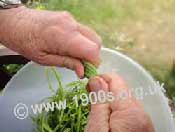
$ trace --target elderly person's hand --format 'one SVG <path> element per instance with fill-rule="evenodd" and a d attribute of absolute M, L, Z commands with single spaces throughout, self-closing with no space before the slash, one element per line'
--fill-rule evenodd
<path fill-rule="evenodd" d="M 48 65 L 66 67 L 75 70 L 79 77 L 83 77 L 84 73 L 83 66 L 81 62 L 81 58 L 87 60 L 95 64 L 99 64 L 99 56 L 101 40 L 97 34 L 92 30 L 86 26 L 79 23 L 67 12 L 63 11 L 58 12 L 50 11 L 43 11 L 39 10 L 29 9 L 25 7 L 20 7 L 12 9 L 4 10 L 0 10 L 0 15 L 1 19 L 0 24 L 0 40 L 4 45 L 13 50 L 21 54 L 27 58 L 44 65 Z"/>
<path fill-rule="evenodd" d="M 122 93 L 128 93 L 129 91 L 126 84 L 122 78 L 115 74 L 111 75 L 105 74 L 107 75 L 103 75 L 95 77 L 91 79 L 88 85 L 88 89 L 89 91 L 98 92 L 99 90 L 103 90 L 106 92 L 112 92 L 115 98 L 114 102 L 109 102 L 101 104 L 101 103 L 91 105 L 91 111 L 89 115 L 88 122 L 87 126 L 86 127 L 85 132 L 154 132 L 153 127 L 151 122 L 148 116 L 139 102 L 135 97 L 131 97 L 120 99 L 119 97 L 121 92 Z"/>

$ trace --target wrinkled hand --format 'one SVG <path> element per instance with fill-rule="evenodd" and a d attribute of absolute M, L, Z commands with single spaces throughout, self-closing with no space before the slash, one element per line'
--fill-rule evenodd
<path fill-rule="evenodd" d="M 4 27 L 1 23 L 1 30 L 3 31 L 3 35 L 9 36 L 9 38 L 4 39 L 0 40 L 8 47 L 14 50 L 28 58 L 36 62 L 44 65 L 48 65 L 66 67 L 75 70 L 77 74 L 81 77 L 84 75 L 84 71 L 83 66 L 79 60 L 83 59 L 87 60 L 95 64 L 99 64 L 99 56 L 101 40 L 97 34 L 92 30 L 86 26 L 83 25 L 77 22 L 68 12 L 64 11 L 57 12 L 51 11 L 43 11 L 25 8 L 26 7 L 21 7 L 18 9 L 11 9 L 13 13 L 9 19 L 5 21 Z"/>
<path fill-rule="evenodd" d="M 99 90 L 103 90 L 106 92 L 112 92 L 115 97 L 115 101 L 109 103 L 109 102 L 101 104 L 100 103 L 91 105 L 91 110 L 88 119 L 88 123 L 86 127 L 85 132 L 154 132 L 153 127 L 151 122 L 148 116 L 145 112 L 139 101 L 137 101 L 135 97 L 130 97 L 122 99 L 118 98 L 120 93 L 129 92 L 126 84 L 122 78 L 114 74 L 112 75 L 105 74 L 107 75 L 103 75 L 95 77 L 90 79 L 88 86 L 88 90 L 92 92 L 98 92 Z"/>

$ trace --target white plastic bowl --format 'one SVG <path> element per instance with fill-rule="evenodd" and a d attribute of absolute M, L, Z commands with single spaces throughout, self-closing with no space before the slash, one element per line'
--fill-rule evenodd
<path fill-rule="evenodd" d="M 8 84 L 3 92 L 3 96 L 0 99 L 0 132 L 32 132 L 34 127 L 32 123 L 31 118 L 29 117 L 23 120 L 17 119 L 14 115 L 14 107 L 19 103 L 26 104 L 29 108 L 29 113 L 31 113 L 30 105 L 35 104 L 40 100 L 52 94 L 48 88 L 46 79 L 44 71 L 45 66 L 41 66 L 32 62 L 24 66 L 11 80 Z M 148 72 L 147 72 L 138 64 L 129 58 L 122 54 L 115 51 L 109 49 L 103 48 L 102 51 L 102 63 L 99 69 L 100 73 L 104 73 L 115 72 L 120 75 L 125 79 L 128 84 L 130 88 L 137 88 L 142 87 L 144 90 L 144 97 L 141 101 L 143 104 L 146 111 L 150 116 L 154 126 L 156 132 L 175 132 L 174 124 L 173 119 L 168 103 L 167 99 L 159 88 L 159 92 L 153 95 L 146 95 L 150 92 L 149 87 L 155 86 L 155 82 Z M 61 74 L 63 83 L 67 83 L 71 81 L 76 80 L 77 78 L 74 72 L 70 70 L 63 68 L 57 68 L 58 72 Z M 51 82 L 56 85 L 56 82 L 54 78 L 51 78 Z"/>

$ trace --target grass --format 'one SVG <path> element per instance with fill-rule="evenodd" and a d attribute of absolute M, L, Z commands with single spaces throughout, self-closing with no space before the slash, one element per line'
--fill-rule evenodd
<path fill-rule="evenodd" d="M 83 105 L 84 99 L 82 98 L 82 94 L 87 94 L 86 87 L 87 82 L 85 81 L 79 80 L 71 82 L 66 85 L 63 85 L 60 79 L 60 73 L 59 75 L 55 69 L 56 68 L 47 68 L 46 71 L 46 75 L 48 82 L 48 86 L 53 93 L 53 95 L 44 99 L 43 101 L 46 101 L 51 103 L 56 102 L 57 102 L 60 107 L 60 102 L 65 102 L 66 106 L 63 108 L 64 107 L 55 108 L 54 110 L 46 111 L 45 111 L 44 107 L 42 113 L 37 114 L 37 116 L 33 117 L 32 118 L 34 122 L 35 126 L 35 132 L 83 132 L 86 124 L 87 122 L 87 118 L 89 111 L 88 106 L 88 102 L 86 106 Z M 57 82 L 57 89 L 55 90 L 52 86 L 51 82 L 50 81 L 50 76 L 54 76 Z M 54 74 L 49 74 L 50 72 Z M 75 98 L 76 96 L 76 101 L 74 100 Z M 89 102 L 88 100 L 85 101 Z"/>

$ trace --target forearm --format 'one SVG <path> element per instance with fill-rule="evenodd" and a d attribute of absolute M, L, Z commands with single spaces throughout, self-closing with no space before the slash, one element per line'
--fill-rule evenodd
<path fill-rule="evenodd" d="M 19 32 L 20 28 L 19 29 L 21 22 L 20 24 L 20 20 L 21 12 L 24 11 L 25 7 L 22 7 L 21 5 L 21 7 L 9 9 L 0 10 L 0 42 L 7 47 L 11 48 L 12 50 L 15 44 L 16 45 L 20 41 L 17 36 L 18 36 L 17 32 Z M 17 45 L 16 47 L 18 47 Z"/>

